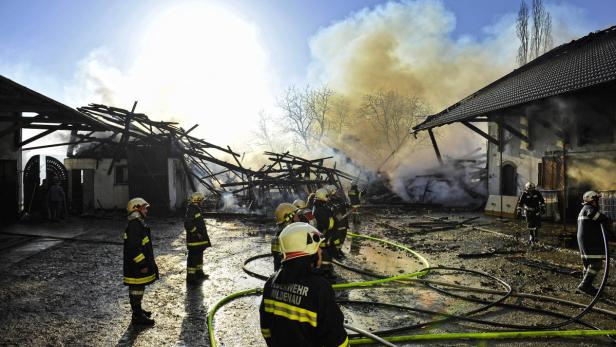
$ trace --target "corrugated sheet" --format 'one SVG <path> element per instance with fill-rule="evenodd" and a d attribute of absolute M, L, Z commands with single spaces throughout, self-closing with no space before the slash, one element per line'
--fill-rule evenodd
<path fill-rule="evenodd" d="M 554 49 L 494 82 L 437 114 L 428 117 L 424 122 L 412 129 L 418 131 L 483 115 L 494 111 L 585 88 L 616 80 L 616 25 L 607 29 L 592 33 L 582 38 L 560 46 Z"/>

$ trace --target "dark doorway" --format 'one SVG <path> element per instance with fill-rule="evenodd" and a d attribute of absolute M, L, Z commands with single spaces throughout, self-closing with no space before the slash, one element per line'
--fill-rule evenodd
<path fill-rule="evenodd" d="M 165 215 L 169 210 L 170 199 L 169 194 L 167 151 L 166 147 L 162 146 L 145 146 L 139 147 L 133 146 L 127 150 L 128 168 L 129 198 L 141 197 L 151 204 L 149 212 L 152 215 Z"/>
<path fill-rule="evenodd" d="M 517 196 L 517 175 L 515 166 L 510 164 L 506 164 L 502 166 L 501 177 L 501 194 L 508 196 Z"/>
<path fill-rule="evenodd" d="M 17 160 L 0 160 L 0 190 L 2 193 L 2 199 L 0 199 L 0 221 L 5 222 L 11 222 L 17 220 L 18 206 L 18 198 L 17 191 L 18 193 L 17 170 Z"/>
<path fill-rule="evenodd" d="M 47 190 L 49 186 L 54 180 L 58 180 L 66 193 L 68 190 L 68 172 L 64 165 L 58 160 L 49 156 L 45 156 L 46 172 L 46 181 L 41 183 L 40 176 L 40 155 L 35 155 L 29 159 L 25 166 L 23 175 L 24 195 L 24 207 L 26 212 L 30 213 L 37 212 L 44 215 L 46 210 L 46 200 Z"/>

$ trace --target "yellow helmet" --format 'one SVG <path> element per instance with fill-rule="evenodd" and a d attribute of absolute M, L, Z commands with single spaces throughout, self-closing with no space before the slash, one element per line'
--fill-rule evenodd
<path fill-rule="evenodd" d="M 204 194 L 200 192 L 195 192 L 193 193 L 192 193 L 190 198 L 191 202 L 196 203 L 202 202 L 205 198 Z"/>
<path fill-rule="evenodd" d="M 318 189 L 315 193 L 315 199 L 317 200 L 324 201 L 328 201 L 328 192 L 326 189 L 322 188 L 320 189 Z"/>
<path fill-rule="evenodd" d="M 132 199 L 128 201 L 127 206 L 127 212 L 130 213 L 138 210 L 142 207 L 146 207 L 150 206 L 150 204 L 142 198 L 138 197 Z"/>
<path fill-rule="evenodd" d="M 286 222 L 291 221 L 293 217 L 298 209 L 297 207 L 292 204 L 288 203 L 280 203 L 274 212 L 276 221 L 277 224 L 282 224 Z"/>
<path fill-rule="evenodd" d="M 283 261 L 305 256 L 309 256 L 317 253 L 319 246 L 323 239 L 319 231 L 308 223 L 296 222 L 285 227 L 279 236 L 280 248 L 284 256 Z"/>
<path fill-rule="evenodd" d="M 303 209 L 307 206 L 305 201 L 300 199 L 296 199 L 293 203 L 293 205 L 299 209 Z"/>

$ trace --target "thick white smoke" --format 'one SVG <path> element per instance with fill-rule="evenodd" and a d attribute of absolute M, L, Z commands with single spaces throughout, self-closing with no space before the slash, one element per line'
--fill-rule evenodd
<path fill-rule="evenodd" d="M 360 104 L 364 95 L 381 90 L 393 90 L 399 93 L 417 96 L 429 104 L 434 112 L 439 111 L 513 70 L 515 65 L 518 42 L 515 32 L 515 13 L 506 15 L 491 26 L 484 29 L 484 38 L 479 40 L 468 36 L 458 39 L 451 37 L 456 24 L 455 16 L 439 1 L 418 0 L 414 1 L 391 2 L 356 12 L 344 19 L 320 30 L 310 41 L 313 60 L 310 69 L 310 79 L 315 83 L 326 84 L 349 99 L 356 105 Z M 408 197 L 407 180 L 416 175 L 431 172 L 440 173 L 443 169 L 436 169 L 437 162 L 432 148 L 424 135 L 420 137 L 421 143 L 413 139 L 384 165 L 373 160 L 372 168 L 387 172 L 400 197 Z M 444 155 L 456 158 L 475 151 L 477 147 L 485 148 L 485 140 L 462 125 L 449 125 L 435 130 L 441 151 Z M 357 118 L 344 137 L 355 141 L 357 150 L 348 149 L 351 158 L 362 158 L 363 148 L 372 148 L 382 139 L 368 136 L 374 132 L 369 123 Z M 561 7 L 553 7 L 553 30 L 555 43 L 559 44 L 582 34 L 579 27 L 567 25 L 568 12 Z M 448 174 L 465 174 L 456 172 L 457 168 Z"/>

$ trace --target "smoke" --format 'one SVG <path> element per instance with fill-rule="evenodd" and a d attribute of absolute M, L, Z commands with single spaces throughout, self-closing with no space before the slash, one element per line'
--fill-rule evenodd
<path fill-rule="evenodd" d="M 574 159 L 570 160 L 569 165 L 567 168 L 567 175 L 573 181 L 569 183 L 573 186 L 584 186 L 596 190 L 609 190 L 616 186 L 616 178 L 613 173 L 616 172 L 616 163 L 613 158 L 587 158 L 583 159 L 579 158 Z"/>
<path fill-rule="evenodd" d="M 390 2 L 361 10 L 340 21 L 320 30 L 309 42 L 313 58 L 309 72 L 312 82 L 325 84 L 347 98 L 357 109 L 366 94 L 392 90 L 402 94 L 418 97 L 431 106 L 433 112 L 437 112 L 506 74 L 514 69 L 518 42 L 515 32 L 515 14 L 506 15 L 491 26 L 484 29 L 484 39 L 469 37 L 454 38 L 452 34 L 456 24 L 455 15 L 446 9 L 443 2 L 420 0 L 414 1 Z M 338 138 L 329 140 L 344 148 L 347 155 L 372 169 L 387 173 L 397 194 L 403 198 L 410 199 L 406 186 L 410 177 L 428 172 L 440 174 L 434 152 L 425 134 L 420 133 L 417 139 L 412 138 L 397 152 L 388 157 L 376 156 L 372 153 L 385 139 L 376 135 L 374 125 L 356 114 L 347 132 Z M 478 146 L 485 150 L 485 140 L 457 123 L 434 130 L 439 147 L 444 155 L 456 158 L 473 152 Z M 567 28 L 564 19 L 568 14 L 560 6 L 554 15 L 554 34 L 556 44 L 576 36 L 577 30 Z M 442 190 L 443 197 L 447 196 L 453 189 L 449 186 Z"/>

